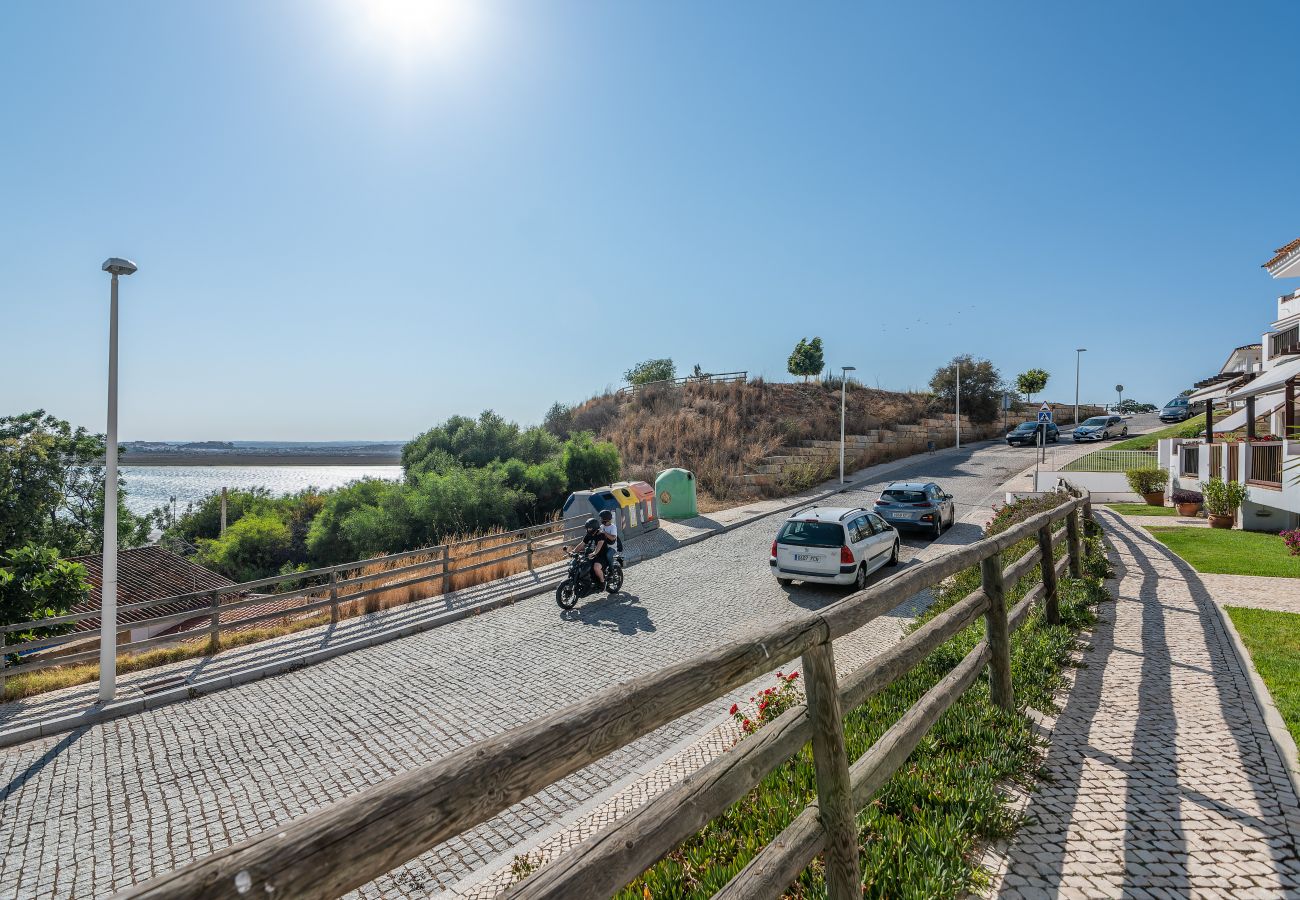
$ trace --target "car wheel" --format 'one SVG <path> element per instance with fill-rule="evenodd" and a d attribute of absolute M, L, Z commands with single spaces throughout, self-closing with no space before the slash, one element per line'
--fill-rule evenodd
<path fill-rule="evenodd" d="M 938 539 L 942 534 L 943 529 L 941 517 L 935 521 L 932 529 L 931 536 L 932 539 Z"/>
<path fill-rule="evenodd" d="M 896 539 L 893 543 L 890 559 L 886 564 L 891 567 L 897 566 L 899 560 L 900 546 L 900 542 Z"/>
<path fill-rule="evenodd" d="M 1124 438 L 1128 436 L 1128 430 L 1126 426 L 1122 429 L 1121 434 L 1121 438 Z"/>
<path fill-rule="evenodd" d="M 867 569 L 864 562 L 858 567 L 853 587 L 857 591 L 861 591 L 866 588 L 868 577 Z"/>

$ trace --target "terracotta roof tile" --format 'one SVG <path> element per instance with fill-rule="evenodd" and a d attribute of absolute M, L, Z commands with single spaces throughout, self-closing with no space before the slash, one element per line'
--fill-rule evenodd
<path fill-rule="evenodd" d="M 1300 237 L 1277 249 L 1273 258 L 1262 266 L 1267 269 L 1272 267 L 1281 261 L 1295 250 L 1300 248 Z"/>
<path fill-rule="evenodd" d="M 162 599 L 201 590 L 230 587 L 235 583 L 225 577 L 155 545 L 120 551 L 118 557 L 118 583 L 117 600 L 119 605 Z M 70 558 L 85 567 L 92 590 L 88 600 L 73 607 L 74 612 L 98 611 L 102 601 L 102 558 L 99 554 Z M 162 605 L 136 610 L 118 610 L 118 622 L 125 623 L 206 607 L 207 600 L 200 598 L 193 601 Z M 78 623 L 78 630 L 98 629 L 99 619 L 87 619 Z"/>

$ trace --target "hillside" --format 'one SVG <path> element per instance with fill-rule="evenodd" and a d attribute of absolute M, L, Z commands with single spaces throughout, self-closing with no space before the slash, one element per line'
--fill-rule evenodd
<path fill-rule="evenodd" d="M 588 430 L 616 444 L 622 456 L 625 476 L 653 481 L 654 474 L 667 467 L 682 466 L 696 472 L 701 489 L 716 499 L 731 498 L 758 491 L 744 486 L 740 477 L 755 472 L 765 457 L 803 441 L 839 440 L 840 394 L 839 383 L 768 383 L 758 379 L 746 383 L 700 384 L 645 389 L 633 394 L 598 396 L 574 408 L 570 425 L 573 430 Z M 919 423 L 928 416 L 942 415 L 928 394 L 891 392 L 849 383 L 846 407 L 847 433 L 861 435 L 882 427 Z M 767 493 L 779 492 L 779 484 L 763 487 Z"/>

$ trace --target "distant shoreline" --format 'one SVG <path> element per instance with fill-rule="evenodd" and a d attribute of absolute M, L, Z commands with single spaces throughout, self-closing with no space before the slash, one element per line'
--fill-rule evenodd
<path fill-rule="evenodd" d="M 395 466 L 401 463 L 400 453 L 367 455 L 316 453 L 267 453 L 230 451 L 189 453 L 179 452 L 153 453 L 136 451 L 120 454 L 119 463 L 120 467 L 137 466 L 325 466 Z"/>

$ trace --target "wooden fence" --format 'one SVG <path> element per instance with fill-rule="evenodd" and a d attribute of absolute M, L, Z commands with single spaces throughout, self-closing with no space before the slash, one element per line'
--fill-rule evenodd
<path fill-rule="evenodd" d="M 490 567 L 513 563 L 521 570 L 535 571 L 537 565 L 558 560 L 560 547 L 582 534 L 585 517 L 576 517 L 509 532 L 245 582 L 226 587 L 119 605 L 118 613 L 181 605 L 184 610 L 117 623 L 119 654 L 196 639 L 207 639 L 217 646 L 222 632 L 245 628 L 251 624 L 294 617 L 328 609 L 331 622 L 339 621 L 340 606 L 417 585 L 440 582 L 440 593 L 449 593 L 458 577 Z M 98 609 L 0 627 L 0 680 L 18 673 L 98 660 L 97 631 L 84 630 L 12 643 L 8 635 L 34 629 L 100 619 Z M 124 632 L 172 626 L 202 618 L 204 623 L 184 631 L 159 634 L 140 640 L 122 642 Z M 281 593 L 245 596 L 258 590 L 294 582 L 305 583 L 302 587 Z M 276 609 L 241 617 L 228 614 L 272 603 Z M 9 654 L 28 654 L 10 665 Z M 237 599 L 222 601 L 234 594 Z"/>
<path fill-rule="evenodd" d="M 747 380 L 747 371 L 725 373 L 709 374 L 648 382 L 643 384 L 626 386 L 615 391 L 615 396 L 634 394 L 639 391 L 658 387 L 687 385 L 692 384 L 710 384 L 743 383 Z"/>
<path fill-rule="evenodd" d="M 1056 584 L 1065 571 L 1080 577 L 1083 552 L 1080 515 L 1090 516 L 1087 497 L 1069 500 L 1004 532 L 914 567 L 822 610 L 653 672 L 401 774 L 134 888 L 124 896 L 138 898 L 333 898 L 361 886 L 621 747 L 799 657 L 803 658 L 807 699 L 679 783 L 511 888 L 510 898 L 609 897 L 747 793 L 811 740 L 818 796 L 716 896 L 729 898 L 778 897 L 818 853 L 825 852 L 827 891 L 833 900 L 860 896 L 856 814 L 900 766 L 939 717 L 989 666 L 993 702 L 1011 711 L 1010 635 L 1040 600 L 1049 621 L 1059 621 Z M 855 761 L 847 759 L 842 716 L 885 688 L 982 615 L 988 636 Z M 836 679 L 832 644 L 923 590 L 976 564 L 982 569 L 982 586 L 844 679 Z M 1014 609 L 1006 608 L 1006 590 L 1036 570 L 1042 578 Z M 1033 550 L 1003 568 L 1002 552 L 1028 537 L 1038 540 Z M 1056 563 L 1052 551 L 1064 541 L 1069 551 Z"/>

